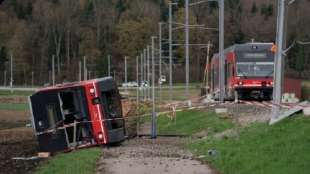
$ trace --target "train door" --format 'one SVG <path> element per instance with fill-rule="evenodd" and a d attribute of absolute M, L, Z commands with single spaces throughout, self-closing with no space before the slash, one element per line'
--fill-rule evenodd
<path fill-rule="evenodd" d="M 67 137 L 67 140 L 70 147 L 74 147 L 80 144 L 82 144 L 88 142 L 92 142 L 93 138 L 92 137 L 91 125 L 89 117 L 88 109 L 85 107 L 87 106 L 86 99 L 83 88 L 69 88 L 59 92 L 59 98 L 63 119 L 64 125 L 68 126 L 65 129 Z"/>

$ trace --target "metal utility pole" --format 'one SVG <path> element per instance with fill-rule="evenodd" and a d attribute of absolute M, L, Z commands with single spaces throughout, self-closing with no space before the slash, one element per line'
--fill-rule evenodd
<path fill-rule="evenodd" d="M 87 80 L 87 74 L 88 76 L 87 70 L 86 61 L 86 57 L 85 55 L 83 59 L 84 69 L 84 80 Z"/>
<path fill-rule="evenodd" d="M 4 74 L 4 82 L 3 86 L 6 86 L 7 82 L 7 71 L 5 69 Z"/>
<path fill-rule="evenodd" d="M 143 55 L 145 54 L 141 53 L 140 56 L 141 61 L 140 64 L 140 75 L 141 73 L 140 80 L 140 84 L 139 84 L 141 88 L 140 88 L 142 93 L 141 96 L 142 100 L 144 100 L 144 93 L 143 80 L 144 76 L 143 63 L 144 56 Z"/>
<path fill-rule="evenodd" d="M 156 132 L 156 114 L 155 97 L 155 64 L 154 60 L 155 54 L 155 38 L 157 37 L 152 37 L 152 67 L 152 127 L 151 136 L 152 134 L 151 138 L 155 139 L 157 137 Z"/>
<path fill-rule="evenodd" d="M 143 83 L 144 83 L 143 87 L 144 91 L 144 100 L 147 100 L 147 87 L 146 89 L 145 84 L 147 80 L 147 50 L 145 47 L 143 54 L 144 52 L 144 59 L 143 63 L 144 61 L 143 67 L 144 65 L 144 78 Z"/>
<path fill-rule="evenodd" d="M 34 72 L 32 70 L 31 75 L 31 86 L 34 87 Z"/>
<path fill-rule="evenodd" d="M 186 89 L 185 93 L 188 101 L 189 99 L 189 0 L 185 0 L 185 61 L 186 67 L 185 65 L 186 75 Z"/>
<path fill-rule="evenodd" d="M 108 76 L 111 76 L 111 57 L 112 56 L 108 55 Z"/>
<path fill-rule="evenodd" d="M 53 54 L 52 59 L 52 85 L 55 86 L 55 57 Z"/>
<path fill-rule="evenodd" d="M 278 115 L 280 110 L 279 105 L 281 104 L 282 90 L 282 81 L 283 61 L 283 57 L 282 52 L 283 54 L 284 34 L 284 26 L 285 4 L 285 0 L 278 0 L 278 4 L 277 25 L 277 35 L 276 40 L 277 50 L 275 56 L 275 64 L 274 79 L 273 98 L 273 103 L 276 105 L 273 105 L 272 112 L 272 119 L 276 119 Z"/>
<path fill-rule="evenodd" d="M 10 79 L 10 83 L 11 93 L 13 92 L 13 81 L 14 83 L 13 74 L 13 54 L 11 53 L 10 69 L 11 73 L 10 71 L 10 77 L 11 75 Z"/>
<path fill-rule="evenodd" d="M 127 91 L 127 56 L 125 56 L 124 60 L 126 60 L 124 62 L 125 66 L 124 64 L 125 68 L 124 66 L 125 70 L 124 68 L 125 73 L 124 71 L 125 78 L 125 82 L 126 86 L 125 87 Z"/>
<path fill-rule="evenodd" d="M 160 22 L 159 25 L 159 89 L 160 87 L 159 96 L 159 101 L 161 101 L 162 87 L 162 27 L 163 23 Z"/>
<path fill-rule="evenodd" d="M 171 49 L 173 49 L 172 45 L 173 47 L 172 38 L 173 40 L 172 31 L 172 5 L 174 5 L 174 3 L 169 3 L 169 100 L 172 101 L 172 92 L 173 82 L 172 67 L 173 61 L 172 63 L 173 50 Z"/>
<path fill-rule="evenodd" d="M 225 79 L 224 64 L 225 60 L 224 49 L 224 0 L 219 0 L 219 70 L 219 86 L 220 90 L 219 97 L 219 101 L 223 103 L 224 102 L 225 94 L 224 87 Z"/>
<path fill-rule="evenodd" d="M 82 63 L 83 62 L 79 61 L 79 76 L 78 77 L 79 81 L 82 81 Z"/>
<path fill-rule="evenodd" d="M 150 54 L 151 50 L 149 49 L 151 49 L 149 45 L 147 47 L 147 84 L 148 82 L 147 89 L 147 99 L 149 100 L 151 98 L 150 95 L 151 97 L 150 92 L 150 64 L 151 54 L 150 56 L 151 52 Z"/>
<path fill-rule="evenodd" d="M 206 66 L 208 66 L 210 61 L 210 50 L 211 44 L 209 40 L 207 48 L 207 55 Z M 204 67 L 206 68 L 206 86 L 209 90 L 210 89 L 209 78 L 209 68 L 208 67 Z"/>
<path fill-rule="evenodd" d="M 139 83 L 139 56 L 136 56 L 136 81 L 138 85 Z M 138 107 L 139 101 L 139 84 L 136 88 L 136 101 Z"/>

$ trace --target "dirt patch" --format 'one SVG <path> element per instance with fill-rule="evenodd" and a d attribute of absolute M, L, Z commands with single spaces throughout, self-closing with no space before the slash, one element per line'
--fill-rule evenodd
<path fill-rule="evenodd" d="M 30 118 L 29 114 L 31 114 L 27 111 L 21 111 L 5 110 L 1 110 L 0 113 L 0 121 L 14 122 L 17 121 L 28 121 Z"/>
<path fill-rule="evenodd" d="M 11 129 L 11 128 L 26 127 L 24 126 L 28 123 L 30 123 L 30 119 L 29 112 L 23 111 L 17 111 L 5 110 L 1 110 L 0 113 L 0 130 Z"/>
<path fill-rule="evenodd" d="M 27 103 L 28 101 L 27 102 L 27 97 L 19 96 L 1 96 L 0 99 L 0 103 L 9 103 L 16 104 Z"/>
<path fill-rule="evenodd" d="M 240 104 L 236 104 L 232 105 L 228 105 L 227 107 L 229 112 L 229 114 L 231 114 L 233 120 L 243 126 L 245 126 L 255 122 L 266 122 L 270 120 L 271 116 L 271 108 L 269 107 L 265 107 L 252 105 Z"/>
<path fill-rule="evenodd" d="M 37 160 L 26 161 L 18 160 L 13 160 L 12 157 L 27 157 L 36 155 L 37 151 L 37 144 L 34 137 L 33 131 L 29 128 L 20 128 L 14 129 L 4 130 L 0 131 L 0 169 L 1 167 L 0 173 L 7 174 L 7 173 L 14 174 L 27 173 L 31 173 L 38 164 L 40 162 Z"/>
<path fill-rule="evenodd" d="M 153 140 L 146 138 L 138 138 L 134 139 L 124 142 L 121 146 L 117 147 L 113 147 L 104 149 L 103 155 L 98 164 L 97 173 L 107 173 L 120 174 L 124 173 L 131 174 L 154 174 L 163 173 L 176 174 L 187 173 L 206 174 L 210 174 L 214 173 L 209 167 L 194 159 L 192 154 L 186 151 L 182 150 L 182 145 L 185 140 L 178 138 L 164 138 L 162 137 L 155 140 Z"/>

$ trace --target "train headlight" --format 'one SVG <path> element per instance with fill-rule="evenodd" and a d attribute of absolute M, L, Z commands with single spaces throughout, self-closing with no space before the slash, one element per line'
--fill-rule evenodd
<path fill-rule="evenodd" d="M 241 81 L 238 83 L 241 87 L 243 84 L 243 82 Z"/>
<path fill-rule="evenodd" d="M 96 89 L 92 88 L 89 90 L 90 94 L 94 95 L 95 94 L 95 90 Z"/>
<path fill-rule="evenodd" d="M 103 138 L 103 134 L 101 133 L 100 134 L 99 132 L 98 137 L 101 141 Z"/>

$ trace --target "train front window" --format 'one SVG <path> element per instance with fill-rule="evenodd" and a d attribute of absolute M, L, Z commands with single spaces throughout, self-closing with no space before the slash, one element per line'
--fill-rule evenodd
<path fill-rule="evenodd" d="M 274 72 L 274 63 L 272 62 L 241 62 L 237 63 L 237 76 L 244 77 L 272 77 Z"/>
<path fill-rule="evenodd" d="M 109 118 L 117 118 L 122 116 L 121 106 L 120 102 L 120 98 L 117 90 L 112 90 L 108 91 L 102 92 L 103 104 L 105 110 L 108 117 Z"/>

